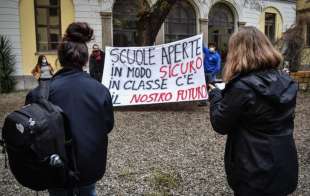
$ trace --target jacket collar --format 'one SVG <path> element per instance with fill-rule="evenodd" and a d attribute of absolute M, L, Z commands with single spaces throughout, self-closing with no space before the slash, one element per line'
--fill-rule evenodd
<path fill-rule="evenodd" d="M 227 84 L 232 83 L 240 78 L 242 74 L 241 73 L 237 73 Z"/>
<path fill-rule="evenodd" d="M 58 71 L 57 72 L 53 77 L 53 79 L 61 76 L 71 75 L 77 73 L 83 73 L 83 70 L 79 68 L 73 67 L 64 67 Z"/>
<path fill-rule="evenodd" d="M 246 75 L 250 73 L 244 73 L 240 72 L 235 75 L 234 76 L 229 82 L 228 80 L 228 84 L 227 82 L 223 91 L 224 92 L 228 89 L 229 89 L 230 86 L 237 81 L 241 79 L 240 78 L 244 77 Z"/>
<path fill-rule="evenodd" d="M 234 75 L 232 79 L 226 83 L 226 85 L 225 90 L 227 86 L 228 87 L 229 86 L 239 79 L 242 75 L 241 73 L 236 73 L 238 74 Z"/>

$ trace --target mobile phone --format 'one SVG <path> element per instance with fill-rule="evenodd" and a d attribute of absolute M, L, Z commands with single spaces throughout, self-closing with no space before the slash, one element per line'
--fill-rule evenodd
<path fill-rule="evenodd" d="M 223 90 L 225 87 L 225 83 L 221 82 L 223 83 L 215 83 L 215 87 L 221 90 Z"/>

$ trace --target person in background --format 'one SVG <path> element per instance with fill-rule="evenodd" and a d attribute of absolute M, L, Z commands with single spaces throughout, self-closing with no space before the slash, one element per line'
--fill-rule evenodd
<path fill-rule="evenodd" d="M 50 80 L 52 77 L 54 73 L 54 69 L 53 68 L 47 60 L 46 56 L 42 55 L 41 54 L 38 58 L 37 64 L 36 65 L 32 71 L 32 75 L 38 80 Z"/>
<path fill-rule="evenodd" d="M 211 43 L 209 43 L 209 47 L 203 47 L 204 60 L 204 64 L 205 80 L 207 85 L 210 83 L 214 82 L 216 79 L 216 75 L 220 72 L 221 68 L 221 57 L 219 53 L 216 50 L 215 44 Z M 199 102 L 199 106 L 207 106 L 208 101 L 206 100 Z"/>
<path fill-rule="evenodd" d="M 31 72 L 34 77 L 39 81 L 50 80 L 52 77 L 54 73 L 54 69 L 53 68 L 47 60 L 46 56 L 42 55 L 41 54 L 38 58 L 37 64 Z"/>
<path fill-rule="evenodd" d="M 94 44 L 92 48 L 93 48 L 92 55 L 91 53 L 89 64 L 89 70 L 91 77 L 95 79 L 96 80 L 101 83 L 102 79 L 103 71 L 104 68 L 105 54 L 102 50 L 100 50 L 99 46 L 100 45 Z"/>
<path fill-rule="evenodd" d="M 39 97 L 43 97 L 46 93 L 44 92 L 48 91 L 48 90 L 52 76 L 53 78 L 54 71 L 53 67 L 48 62 L 46 56 L 42 55 L 41 54 L 38 58 L 37 64 L 36 65 L 32 71 L 32 75 L 39 81 L 39 86 L 36 88 L 40 89 L 40 93 L 41 93 Z"/>
<path fill-rule="evenodd" d="M 273 46 L 266 36 L 255 27 L 242 27 L 240 31 L 233 34 L 229 41 L 228 55 L 223 74 L 223 78 L 226 84 L 226 88 L 222 91 L 210 84 L 210 120 L 214 130 L 219 133 L 227 135 L 225 154 L 225 168 L 228 182 L 233 191 L 236 196 L 282 196 L 290 194 L 296 189 L 298 181 L 298 158 L 294 138 L 293 138 L 295 105 L 296 107 L 297 84 L 285 73 L 277 69 L 282 60 L 282 56 Z"/>
<path fill-rule="evenodd" d="M 207 85 L 208 84 L 216 80 L 216 75 L 220 72 L 221 68 L 221 57 L 219 53 L 217 52 L 215 44 L 211 43 L 210 42 L 208 49 L 207 47 L 203 47 L 204 61 L 204 68 L 206 80 Z"/>
<path fill-rule="evenodd" d="M 288 61 L 284 61 L 283 64 L 283 66 L 282 71 L 288 74 L 290 74 L 289 67 L 289 62 Z"/>
<path fill-rule="evenodd" d="M 111 96 L 108 89 L 103 85 L 92 79 L 88 74 L 83 71 L 83 68 L 87 63 L 89 57 L 88 50 L 86 43 L 92 39 L 93 35 L 93 29 L 86 23 L 76 22 L 69 25 L 61 42 L 58 49 L 58 58 L 62 68 L 52 78 L 49 91 L 49 101 L 62 109 L 67 119 L 75 146 L 76 150 L 77 168 L 79 173 L 77 182 L 73 187 L 69 185 L 65 187 L 53 188 L 48 190 L 50 196 L 76 196 L 72 193 L 77 192 L 79 196 L 96 196 L 96 182 L 102 178 L 105 172 L 106 168 L 108 141 L 108 135 L 114 127 L 114 116 Z M 35 98 L 38 93 L 36 89 L 30 92 Z M 27 101 L 31 103 L 32 99 Z"/>

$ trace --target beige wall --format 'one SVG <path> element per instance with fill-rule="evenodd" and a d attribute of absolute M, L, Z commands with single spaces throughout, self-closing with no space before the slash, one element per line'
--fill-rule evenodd
<path fill-rule="evenodd" d="M 36 48 L 36 40 L 35 23 L 35 19 L 34 0 L 20 0 L 19 6 L 20 14 L 20 22 L 22 54 L 22 65 L 23 75 L 31 75 L 31 71 L 34 67 L 37 61 L 38 55 L 42 54 L 46 55 L 48 62 L 56 69 L 60 67 L 59 63 L 58 63 L 56 51 L 48 52 L 43 52 L 37 53 Z M 61 33 L 64 34 L 67 27 L 70 23 L 74 21 L 74 6 L 72 0 L 61 0 Z"/>

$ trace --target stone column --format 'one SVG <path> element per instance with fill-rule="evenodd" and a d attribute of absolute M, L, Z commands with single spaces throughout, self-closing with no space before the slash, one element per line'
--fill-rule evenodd
<path fill-rule="evenodd" d="M 208 19 L 204 18 L 200 18 L 199 21 L 200 28 L 198 29 L 200 29 L 200 33 L 203 33 L 203 43 L 207 44 L 208 42 Z"/>
<path fill-rule="evenodd" d="M 112 12 L 101 12 L 100 15 L 101 15 L 102 25 L 102 48 L 105 48 L 105 46 L 113 46 L 113 25 L 112 16 Z"/>

